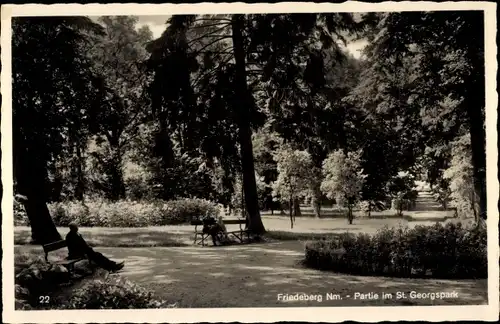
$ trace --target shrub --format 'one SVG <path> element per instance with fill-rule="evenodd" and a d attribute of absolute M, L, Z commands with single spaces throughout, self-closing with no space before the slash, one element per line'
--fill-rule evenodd
<path fill-rule="evenodd" d="M 215 218 L 218 216 L 219 210 L 218 206 L 210 201 L 199 199 L 186 199 L 188 198 L 170 201 L 163 204 L 161 208 L 162 220 L 162 225 L 174 224 L 189 223 L 192 219 L 207 215 Z"/>
<path fill-rule="evenodd" d="M 362 212 L 366 215 L 370 216 L 371 212 L 378 212 L 382 211 L 386 209 L 385 203 L 382 201 L 375 200 L 371 201 L 368 201 L 364 200 L 366 201 L 361 201 L 357 204 L 356 209 Z"/>
<path fill-rule="evenodd" d="M 110 202 L 96 200 L 91 204 L 89 204 L 89 214 L 87 220 L 78 222 L 83 226 L 121 227 L 140 227 L 161 225 L 161 212 L 158 201 L 149 202 L 127 201 Z"/>
<path fill-rule="evenodd" d="M 15 259 L 15 289 L 16 309 L 44 308 L 45 305 L 39 303 L 39 296 L 50 295 L 62 285 L 69 281 L 70 277 L 67 269 L 61 265 L 52 265 L 48 263 L 39 255 L 25 254 L 16 254 Z"/>
<path fill-rule="evenodd" d="M 81 286 L 71 291 L 67 289 L 70 279 L 68 271 L 61 265 L 51 265 L 45 262 L 41 257 L 30 254 L 17 254 L 15 260 L 16 269 L 15 284 L 16 309 L 20 310 L 39 309 L 113 309 L 136 308 L 159 308 L 174 307 L 155 297 L 152 292 L 118 276 L 107 276 L 107 272 L 103 270 L 101 272 L 106 279 L 91 278 Z M 50 296 L 50 304 L 39 303 L 39 297 L 45 295 Z M 68 299 L 68 292 L 71 297 Z"/>
<path fill-rule="evenodd" d="M 75 222 L 82 226 L 107 227 L 139 227 L 168 225 L 188 223 L 194 218 L 209 215 L 215 218 L 218 216 L 219 209 L 215 203 L 206 200 L 185 198 L 183 199 L 168 201 L 155 200 L 151 201 L 131 201 L 125 200 L 114 202 L 98 199 L 82 201 L 73 201 L 59 202 L 48 204 L 48 207 L 54 221 L 57 226 L 68 226 L 71 222 Z M 15 212 L 15 225 L 27 225 L 27 218 L 23 207 L 16 203 L 14 210 Z"/>
<path fill-rule="evenodd" d="M 385 227 L 372 236 L 364 234 L 344 234 L 335 239 L 307 242 L 305 250 L 305 264 L 310 267 L 353 274 L 399 276 L 405 277 L 429 275 L 436 278 L 487 278 L 487 252 L 486 229 L 481 227 L 466 227 L 461 224 L 448 223 L 444 226 L 438 223 L 433 226 L 417 226 L 411 229 L 407 227 L 391 228 Z"/>
<path fill-rule="evenodd" d="M 130 281 L 118 276 L 111 276 L 103 280 L 99 279 L 88 282 L 81 287 L 73 291 L 71 296 L 66 302 L 61 305 L 60 309 L 115 309 L 148 308 L 171 308 L 176 306 L 170 305 L 165 301 L 158 299 L 154 296 L 153 292 L 145 288 L 139 286 Z"/>
<path fill-rule="evenodd" d="M 26 212 L 22 203 L 14 199 L 13 208 L 14 220 L 14 224 L 17 226 L 24 225 L 28 225 L 28 218 Z"/>

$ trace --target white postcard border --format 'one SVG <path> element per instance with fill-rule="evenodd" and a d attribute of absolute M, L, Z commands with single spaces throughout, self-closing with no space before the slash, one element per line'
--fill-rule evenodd
<path fill-rule="evenodd" d="M 497 112 L 498 96 L 496 91 L 497 51 L 495 38 L 497 33 L 496 4 L 489 2 L 448 2 L 440 3 L 419 1 L 415 2 L 387 2 L 377 3 L 347 2 L 340 4 L 293 3 L 259 4 L 231 3 L 169 4 L 154 5 L 142 4 L 106 4 L 2 5 L 1 48 L 2 70 L 1 79 L 2 107 L 1 116 L 2 178 L 4 197 L 2 201 L 2 234 L 3 318 L 6 323 L 49 323 L 62 322 L 85 323 L 114 323 L 118 322 L 145 323 L 243 322 L 247 323 L 260 322 L 295 321 L 316 322 L 338 322 L 346 320 L 365 322 L 412 320 L 441 321 L 462 320 L 496 320 L 499 314 L 498 211 L 499 185 L 497 175 Z M 426 10 L 485 10 L 486 107 L 488 219 L 488 294 L 489 304 L 481 306 L 402 306 L 368 307 L 243 308 L 203 309 L 121 310 L 14 311 L 14 264 L 13 209 L 12 145 L 11 136 L 12 110 L 11 58 L 11 16 L 40 16 L 83 15 L 89 16 L 112 15 L 156 15 L 160 12 L 171 14 L 228 13 L 274 13 L 317 12 L 420 11 Z"/>

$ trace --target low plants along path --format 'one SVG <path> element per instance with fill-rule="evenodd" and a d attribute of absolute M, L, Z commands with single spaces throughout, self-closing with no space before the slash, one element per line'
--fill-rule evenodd
<path fill-rule="evenodd" d="M 324 306 L 443 305 L 487 304 L 487 280 L 438 280 L 353 276 L 304 268 L 300 263 L 303 256 L 303 242 L 285 242 L 242 245 L 223 247 L 167 247 L 145 248 L 98 248 L 98 250 L 115 259 L 126 261 L 126 266 L 121 275 L 143 286 L 155 290 L 155 294 L 168 301 L 176 301 L 179 307 L 233 307 Z M 287 302 L 278 300 L 278 294 L 293 294 L 322 295 L 322 302 L 314 301 Z M 423 293 L 457 292 L 458 298 L 438 299 L 422 299 L 409 297 L 412 291 Z M 382 299 L 382 293 L 392 294 L 393 298 Z M 397 292 L 404 293 L 407 298 L 397 299 Z M 365 298 L 355 298 L 356 293 L 362 294 Z M 378 293 L 378 299 L 369 299 Z M 332 299 L 326 300 L 329 292 Z"/>

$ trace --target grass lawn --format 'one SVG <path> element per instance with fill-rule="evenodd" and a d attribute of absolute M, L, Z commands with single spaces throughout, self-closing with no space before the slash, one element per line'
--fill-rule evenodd
<path fill-rule="evenodd" d="M 118 274 L 142 286 L 152 289 L 157 296 L 165 300 L 177 302 L 177 307 L 252 307 L 311 306 L 368 306 L 421 305 L 470 305 L 487 303 L 487 280 L 439 280 L 352 276 L 320 271 L 303 267 L 299 262 L 303 257 L 303 243 L 295 241 L 281 242 L 233 246 L 225 247 L 178 247 L 136 248 L 102 247 L 97 250 L 114 259 L 125 261 L 126 267 Z M 289 302 L 278 301 L 277 294 L 295 294 L 296 293 L 322 295 L 322 302 L 313 301 Z M 411 290 L 422 293 L 435 292 L 457 292 L 458 298 L 436 300 L 410 298 Z M 356 293 L 366 294 L 371 293 L 392 293 L 393 299 L 366 299 L 354 298 Z M 16 246 L 16 255 L 24 253 L 36 253 L 33 246 Z M 396 299 L 396 292 L 404 292 L 408 297 L 404 299 Z M 326 300 L 326 293 L 333 293 L 335 300 Z"/>
<path fill-rule="evenodd" d="M 487 303 L 487 280 L 440 280 L 353 276 L 305 268 L 300 263 L 304 255 L 304 241 L 315 238 L 321 238 L 346 232 L 374 233 L 383 226 L 416 225 L 432 225 L 432 221 L 410 222 L 396 218 L 356 219 L 350 226 L 344 218 L 317 219 L 298 216 L 292 230 L 288 217 L 274 216 L 262 216 L 267 231 L 265 242 L 260 243 L 219 247 L 200 247 L 192 245 L 193 227 L 188 225 L 136 228 L 80 228 L 82 235 L 99 251 L 113 259 L 125 261 L 126 267 L 118 274 L 154 291 L 160 298 L 177 303 L 177 307 L 258 307 L 281 306 L 355 306 L 414 305 L 467 305 Z M 27 227 L 15 227 L 16 264 L 21 264 L 28 254 L 43 256 L 41 247 L 28 245 L 31 230 Z M 323 298 L 321 303 L 316 301 L 284 302 L 277 299 L 277 294 L 293 294 L 297 293 L 318 294 Z M 458 298 L 432 300 L 409 298 L 411 290 L 422 293 L 435 292 L 457 292 Z M 365 299 L 355 298 L 356 293 L 364 294 L 389 293 L 393 295 L 393 299 Z M 405 293 L 407 298 L 396 299 L 397 292 Z M 325 300 L 328 293 L 333 294 L 335 300 Z M 64 228 L 59 228 L 61 235 L 65 236 L 68 230 Z"/>
<path fill-rule="evenodd" d="M 403 213 L 404 217 L 413 221 L 444 221 L 454 216 L 454 212 L 450 210 L 445 211 L 428 208 L 424 210 L 418 209 L 419 210 L 405 211 Z M 321 218 L 345 219 L 346 210 L 339 209 L 335 207 L 327 206 L 322 206 L 321 211 Z M 394 210 L 386 210 L 378 212 L 371 212 L 371 219 L 400 219 L 401 217 L 396 215 Z M 314 218 L 315 216 L 314 212 L 311 206 L 307 205 L 301 205 L 301 216 L 304 217 Z M 361 219 L 368 219 L 364 212 L 355 210 L 353 213 L 356 218 Z M 272 215 L 271 211 L 262 211 L 260 215 L 266 216 L 270 216 Z M 288 215 L 289 210 L 284 210 L 284 214 L 280 214 L 285 217 Z M 274 215 L 280 215 L 279 211 L 274 211 Z"/>
<path fill-rule="evenodd" d="M 347 231 L 355 233 L 359 232 L 372 233 L 385 226 L 396 226 L 403 225 L 414 226 L 419 224 L 432 225 L 433 221 L 409 222 L 400 218 L 381 218 L 371 219 L 361 218 L 355 219 L 353 225 L 348 225 L 344 218 L 331 218 L 319 219 L 304 217 L 297 217 L 293 230 L 290 226 L 290 219 L 285 216 L 262 216 L 263 222 L 268 232 L 265 236 L 270 240 L 305 240 L 326 237 L 330 235 L 336 235 Z M 90 245 L 101 247 L 154 247 L 191 246 L 193 242 L 194 227 L 189 225 L 164 226 L 135 228 L 83 227 L 79 230 Z M 16 226 L 14 236 L 16 245 L 22 245 L 29 244 L 31 237 L 30 227 L 25 226 Z M 67 235 L 68 229 L 63 227 L 58 229 L 63 238 Z M 228 230 L 237 229 L 239 225 L 227 225 Z"/>

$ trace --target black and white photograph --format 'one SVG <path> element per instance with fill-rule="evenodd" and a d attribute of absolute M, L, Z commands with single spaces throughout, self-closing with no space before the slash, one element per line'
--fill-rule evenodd
<path fill-rule="evenodd" d="M 154 311 L 163 323 L 172 311 L 176 322 L 202 322 L 211 320 L 248 322 L 289 320 L 322 321 L 395 319 L 431 319 L 426 313 L 449 319 L 499 319 L 498 220 L 496 52 L 496 4 L 460 2 L 421 7 L 383 4 L 319 5 L 304 3 L 292 11 L 294 4 L 258 5 L 210 4 L 187 7 L 144 5 L 59 5 L 55 10 L 48 6 L 2 6 L 2 178 L 3 300 L 5 320 L 33 319 L 36 323 L 67 321 L 70 309 L 72 322 L 133 321 L 124 313 L 113 317 L 113 310 Z M 108 310 L 111 317 L 91 316 L 93 310 Z M 202 312 L 216 309 L 221 312 L 204 317 Z"/>

